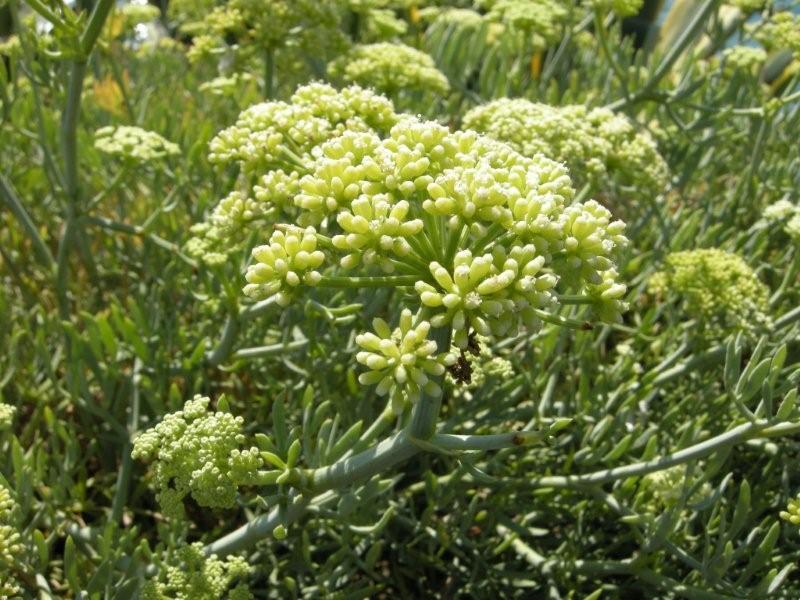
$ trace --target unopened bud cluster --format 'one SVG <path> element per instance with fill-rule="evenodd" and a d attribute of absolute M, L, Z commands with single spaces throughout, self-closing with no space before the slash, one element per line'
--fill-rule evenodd
<path fill-rule="evenodd" d="M 157 578 L 147 581 L 142 588 L 141 595 L 142 600 L 165 600 L 178 599 L 215 600 L 226 598 L 232 600 L 252 600 L 253 596 L 246 585 L 241 581 L 250 575 L 251 569 L 246 560 L 237 556 L 231 556 L 221 559 L 214 555 L 207 556 L 203 550 L 203 544 L 199 543 L 181 546 L 167 557 L 167 561 Z M 231 590 L 231 584 L 237 583 Z"/>
<path fill-rule="evenodd" d="M 95 133 L 95 139 L 94 146 L 99 150 L 104 153 L 137 162 L 149 162 L 179 154 L 180 150 L 178 146 L 154 132 L 145 130 L 134 126 L 109 126 L 98 129 Z"/>
<path fill-rule="evenodd" d="M 165 515 L 179 517 L 183 515 L 183 499 L 189 494 L 201 506 L 216 508 L 229 508 L 234 505 L 238 486 L 247 484 L 263 462 L 256 447 L 242 449 L 247 440 L 243 432 L 243 419 L 224 412 L 209 412 L 209 398 L 197 395 L 185 404 L 184 409 L 168 415 L 156 426 L 141 433 L 133 442 L 132 457 L 152 464 L 153 483 L 157 490 L 157 498 Z"/>
<path fill-rule="evenodd" d="M 589 0 L 590 5 L 594 8 L 601 11 L 612 11 L 621 17 L 629 17 L 637 14 L 641 9 L 645 0 Z"/>
<path fill-rule="evenodd" d="M 329 64 L 328 75 L 334 79 L 373 88 L 392 96 L 400 91 L 413 90 L 421 92 L 429 91 L 444 96 L 449 90 L 448 80 L 436 67 L 430 55 L 403 44 L 385 42 L 355 46 L 346 53 Z"/>
<path fill-rule="evenodd" d="M 9 490 L 0 483 L 0 597 L 16 597 L 20 590 L 18 583 L 12 573 L 13 567 L 24 550 L 21 534 L 14 522 L 14 512 L 16 504 Z"/>
<path fill-rule="evenodd" d="M 415 324 L 410 310 L 404 309 L 401 314 L 398 327 L 393 330 L 383 319 L 377 318 L 373 320 L 374 333 L 364 333 L 356 336 L 356 342 L 362 350 L 356 354 L 357 361 L 369 369 L 358 377 L 361 384 L 368 385 L 376 385 L 376 392 L 380 395 L 389 395 L 396 412 L 401 412 L 405 396 L 413 402 L 418 401 L 423 391 L 429 394 L 439 393 L 439 386 L 431 377 L 439 377 L 444 373 L 445 365 L 453 362 L 448 355 L 437 355 L 437 342 L 428 339 L 431 323 L 423 320 Z"/>
<path fill-rule="evenodd" d="M 486 18 L 491 21 L 498 22 L 511 29 L 510 33 L 518 33 L 525 36 L 536 49 L 543 49 L 561 39 L 565 28 L 569 21 L 570 13 L 564 3 L 554 0 L 486 0 L 483 4 L 489 8 Z"/>
<path fill-rule="evenodd" d="M 740 256 L 717 249 L 701 249 L 672 253 L 666 258 L 664 270 L 652 276 L 649 282 L 649 292 L 667 298 L 677 296 L 683 300 L 686 314 L 695 318 L 701 331 L 711 338 L 723 337 L 732 331 L 740 331 L 754 335 L 769 329 L 770 325 L 768 302 L 769 290 Z"/>
<path fill-rule="evenodd" d="M 267 243 L 253 249 L 244 293 L 257 300 L 273 297 L 284 307 L 309 287 L 401 287 L 405 291 L 397 329 L 377 320 L 375 333 L 360 335 L 358 361 L 369 369 L 361 378 L 400 405 L 403 397 L 415 401 L 455 359 L 441 357 L 450 347 L 438 347 L 428 329 L 451 328 L 453 344 L 460 350 L 468 348 L 471 336 L 512 336 L 524 328 L 535 330 L 544 322 L 580 324 L 592 316 L 615 322 L 625 308 L 626 286 L 620 282 L 614 258 L 626 241 L 623 223 L 596 201 L 574 202 L 575 192 L 565 165 L 539 154 L 525 156 L 509 145 L 471 131 L 452 131 L 440 124 L 394 113 L 387 101 L 355 87 L 338 92 L 315 83 L 298 90 L 290 103 L 267 103 L 245 110 L 238 123 L 212 141 L 212 161 L 237 161 L 256 191 L 239 188 L 222 201 L 204 226 L 215 230 L 219 240 L 230 239 L 238 226 L 248 233 L 263 220 L 282 219 L 274 228 Z M 561 294 L 575 298 L 581 320 L 562 318 Z M 415 318 L 403 308 L 421 311 Z"/>
<path fill-rule="evenodd" d="M 763 213 L 763 217 L 768 225 L 779 225 L 782 229 L 795 243 L 800 244 L 800 204 L 784 199 L 776 202 L 766 208 Z"/>
<path fill-rule="evenodd" d="M 800 525 L 800 495 L 799 496 L 790 500 L 785 510 L 780 512 L 779 516 L 783 519 L 795 525 Z"/>
<path fill-rule="evenodd" d="M 604 108 L 589 109 L 582 105 L 551 106 L 522 99 L 507 99 L 503 98 L 473 109 L 464 116 L 464 127 L 478 131 L 508 144 L 525 156 L 532 157 L 539 153 L 568 165 L 571 175 L 579 181 L 590 181 L 595 189 L 608 190 L 608 179 L 623 187 L 634 187 L 642 194 L 658 194 L 664 190 L 668 177 L 668 169 L 652 138 L 644 132 L 638 132 L 627 118 Z"/>
<path fill-rule="evenodd" d="M 254 262 L 247 270 L 246 277 L 248 283 L 243 290 L 247 296 L 262 297 L 276 296 L 277 303 L 285 307 L 291 301 L 293 290 L 302 284 L 312 286 L 319 282 L 321 275 L 316 269 L 320 267 L 325 259 L 324 253 L 317 249 L 316 232 L 312 226 L 303 230 L 275 231 L 270 238 L 269 244 L 258 246 L 252 250 Z"/>

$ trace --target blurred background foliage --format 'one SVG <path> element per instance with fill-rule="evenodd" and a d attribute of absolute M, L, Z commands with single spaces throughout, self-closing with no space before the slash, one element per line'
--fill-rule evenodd
<path fill-rule="evenodd" d="M 146 594 L 192 598 L 255 597 L 796 598 L 800 593 L 798 526 L 779 516 L 799 490 L 796 399 L 800 371 L 800 184 L 800 23 L 796 2 L 762 1 L 635 2 L 514 0 L 330 0 L 174 0 L 145 4 L 4 0 L 0 13 L 0 454 L 0 597 L 127 598 Z M 130 459 L 133 438 L 198 393 L 209 396 L 243 418 L 248 434 L 336 439 L 360 420 L 367 426 L 383 417 L 381 399 L 356 383 L 354 331 L 398 310 L 397 299 L 382 291 L 342 292 L 339 303 L 358 307 L 339 313 L 311 299 L 284 310 L 242 298 L 244 250 L 213 264 L 191 251 L 190 240 L 241 176 L 237 168 L 208 161 L 209 142 L 252 103 L 288 99 L 300 84 L 329 79 L 335 86 L 354 81 L 388 95 L 399 109 L 457 128 L 470 123 L 469 112 L 498 99 L 517 98 L 508 127 L 479 126 L 489 135 L 512 142 L 546 144 L 539 150 L 567 163 L 581 198 L 597 198 L 628 223 L 629 247 L 621 264 L 631 306 L 622 323 L 576 332 L 553 327 L 488 344 L 504 368 L 485 368 L 468 389 L 451 382 L 445 394 L 442 430 L 458 433 L 487 433 L 573 420 L 549 445 L 456 455 L 430 453 L 310 506 L 302 519 L 239 554 L 251 567 L 206 558 L 198 549 L 281 502 L 283 490 L 267 485 L 244 490 L 233 509 L 211 511 L 188 502 L 184 519 L 167 518 L 155 500 L 146 469 Z M 652 142 L 652 162 L 635 164 L 641 150 L 586 143 L 580 153 L 560 142 L 610 137 L 606 122 Z M 97 129 L 132 125 L 162 137 L 151 141 L 104 150 L 94 143 Z M 249 246 L 267 239 L 274 216 L 266 213 L 247 226 Z M 359 71 L 341 68 L 359 48 L 378 62 Z M 640 175 L 661 160 L 664 173 L 644 186 Z M 587 113 L 597 115 L 597 130 L 586 132 Z M 177 581 L 171 565 L 195 583 Z"/>

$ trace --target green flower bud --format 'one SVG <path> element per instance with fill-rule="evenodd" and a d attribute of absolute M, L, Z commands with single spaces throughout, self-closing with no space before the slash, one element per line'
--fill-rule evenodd
<path fill-rule="evenodd" d="M 778 514 L 781 518 L 795 525 L 800 525 L 800 495 L 797 497 L 790 500 L 785 511 L 782 511 Z"/>
<path fill-rule="evenodd" d="M 153 483 L 158 490 L 157 496 L 165 515 L 176 517 L 183 516 L 183 498 L 189 493 L 201 506 L 228 508 L 234 506 L 238 485 L 248 485 L 262 464 L 257 448 L 241 451 L 246 439 L 243 433 L 243 419 L 226 412 L 208 412 L 209 399 L 198 395 L 186 403 L 183 410 L 166 416 L 159 424 L 139 434 L 133 443 L 132 457 L 152 464 Z"/>
<path fill-rule="evenodd" d="M 771 328 L 768 303 L 769 290 L 758 278 L 754 272 L 741 257 L 718 249 L 701 249 L 670 254 L 666 259 L 665 270 L 654 275 L 649 282 L 649 291 L 660 296 L 676 294 L 683 299 L 687 313 L 698 317 L 698 325 L 701 332 L 713 339 L 721 338 L 733 331 L 741 331 L 754 336 Z"/>
<path fill-rule="evenodd" d="M 431 324 L 425 320 L 414 326 L 412 312 L 406 309 L 402 311 L 398 328 L 391 330 L 385 321 L 377 318 L 373 320 L 374 333 L 366 333 L 356 336 L 356 343 L 364 350 L 356 354 L 356 361 L 370 369 L 359 376 L 359 382 L 365 385 L 376 385 L 376 392 L 380 395 L 390 395 L 396 409 L 402 409 L 405 397 L 414 402 L 418 401 L 423 391 L 434 392 L 436 385 L 428 376 L 437 377 L 443 375 L 445 357 L 437 355 L 437 345 L 435 341 L 427 339 Z"/>
<path fill-rule="evenodd" d="M 249 266 L 246 275 L 247 284 L 244 288 L 244 293 L 252 298 L 264 299 L 274 295 L 279 305 L 286 306 L 290 303 L 296 288 L 301 285 L 316 285 L 322 276 L 316 270 L 324 261 L 324 254 L 317 247 L 316 231 L 311 227 L 302 230 L 286 232 L 276 231 L 272 234 L 269 244 L 256 247 L 252 252 L 255 263 Z"/>
<path fill-rule="evenodd" d="M 377 89 L 390 95 L 399 90 L 412 89 L 444 95 L 449 91 L 449 84 L 446 77 L 437 69 L 433 60 L 429 55 L 404 44 L 386 43 L 371 44 L 355 46 L 328 66 L 328 75 L 332 78 Z"/>
<path fill-rule="evenodd" d="M 137 162 L 149 162 L 169 156 L 180 154 L 180 148 L 175 144 L 168 141 L 158 134 L 138 127 L 126 126 L 108 126 L 96 130 L 94 146 L 102 152 Z"/>

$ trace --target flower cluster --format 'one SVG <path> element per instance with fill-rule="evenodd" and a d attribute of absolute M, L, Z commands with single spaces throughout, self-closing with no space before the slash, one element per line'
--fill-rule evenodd
<path fill-rule="evenodd" d="M 229 76 L 222 76 L 216 77 L 200 85 L 198 90 L 217 96 L 234 96 L 244 85 L 253 81 L 254 77 L 248 73 L 235 73 Z"/>
<path fill-rule="evenodd" d="M 568 165 L 573 177 L 591 182 L 596 189 L 602 189 L 609 177 L 620 186 L 635 188 L 647 194 L 657 194 L 663 191 L 668 177 L 668 169 L 653 140 L 648 134 L 637 131 L 627 118 L 604 108 L 588 109 L 584 105 L 551 106 L 522 99 L 500 99 L 470 110 L 464 118 L 464 127 L 481 132 L 506 143 L 526 156 L 534 156 L 539 153 Z"/>
<path fill-rule="evenodd" d="M 796 57 L 800 56 L 800 17 L 788 11 L 781 11 L 773 14 L 755 30 L 755 38 L 769 51 L 790 50 Z"/>
<path fill-rule="evenodd" d="M 454 328 L 454 344 L 461 349 L 468 345 L 468 333 L 471 329 L 483 336 L 515 334 L 522 323 L 535 330 L 541 322 L 535 310 L 554 304 L 552 290 L 558 281 L 556 275 L 542 270 L 546 260 L 532 244 L 513 246 L 509 254 L 502 246 L 495 247 L 494 252 L 474 257 L 469 249 L 456 253 L 452 272 L 437 262 L 431 263 L 430 268 L 435 284 L 420 280 L 415 287 L 423 306 L 443 309 L 432 320 L 433 324 L 440 327 L 449 324 Z"/>
<path fill-rule="evenodd" d="M 8 489 L 0 483 L 0 597 L 16 597 L 20 590 L 17 582 L 11 574 L 13 565 L 15 565 L 19 556 L 23 551 L 21 536 L 19 531 L 13 523 L 13 515 L 15 503 Z"/>
<path fill-rule="evenodd" d="M 431 326 L 430 322 L 422 320 L 415 324 L 411 311 L 406 309 L 401 314 L 398 327 L 393 331 L 384 320 L 377 318 L 373 320 L 374 333 L 364 333 L 356 336 L 356 343 L 364 350 L 357 353 L 356 360 L 369 369 L 360 375 L 359 382 L 365 385 L 376 385 L 376 392 L 380 395 L 389 395 L 396 413 L 401 413 L 405 397 L 414 402 L 418 401 L 422 391 L 431 394 L 438 393 L 438 384 L 429 377 L 440 377 L 444 372 L 446 364 L 453 363 L 449 355 L 437 355 L 437 342 L 427 339 Z"/>
<path fill-rule="evenodd" d="M 135 3 L 131 2 L 124 5 L 120 8 L 120 12 L 125 22 L 126 27 L 131 28 L 139 24 L 151 22 L 156 20 L 160 17 L 161 13 L 158 7 L 145 3 Z"/>
<path fill-rule="evenodd" d="M 768 303 L 769 291 L 743 259 L 737 255 L 717 249 L 702 249 L 672 253 L 666 258 L 664 271 L 654 274 L 649 281 L 649 291 L 659 296 L 675 294 L 684 300 L 686 312 L 697 319 L 697 327 L 711 338 L 719 338 L 734 330 L 754 335 L 769 328 Z"/>
<path fill-rule="evenodd" d="M 136 162 L 149 162 L 180 153 L 179 147 L 156 133 L 133 126 L 108 126 L 98 129 L 95 133 L 95 139 L 94 146 L 102 152 Z"/>
<path fill-rule="evenodd" d="M 800 494 L 797 497 L 789 501 L 786 510 L 779 513 L 779 516 L 783 519 L 795 525 L 800 525 Z"/>
<path fill-rule="evenodd" d="M 16 407 L 2 402 L 0 400 L 0 432 L 9 429 L 12 425 L 14 416 L 16 412 Z"/>
<path fill-rule="evenodd" d="M 754 74 L 757 69 L 763 65 L 767 58 L 767 54 L 765 50 L 757 47 L 737 45 L 726 49 L 721 54 L 721 63 L 724 75 L 731 77 L 737 72 Z"/>
<path fill-rule="evenodd" d="M 361 379 L 402 405 L 400 398 L 416 399 L 454 358 L 437 358 L 450 349 L 427 340 L 428 327 L 450 329 L 456 348 L 467 349 L 472 335 L 510 336 L 524 327 L 536 329 L 546 322 L 584 327 L 589 314 L 614 322 L 625 308 L 626 286 L 619 282 L 614 260 L 618 249 L 627 243 L 622 223 L 596 201 L 574 202 L 575 192 L 565 166 L 540 154 L 528 158 L 503 143 L 470 131 L 457 131 L 410 116 L 371 112 L 371 118 L 350 118 L 334 127 L 330 116 L 307 116 L 320 124 L 304 136 L 294 122 L 281 121 L 282 129 L 273 128 L 276 111 L 296 111 L 303 103 L 261 105 L 260 112 L 269 114 L 260 127 L 241 128 L 215 144 L 216 153 L 238 161 L 256 185 L 255 201 L 237 191 L 221 205 L 237 221 L 250 219 L 259 205 L 272 207 L 289 221 L 277 225 L 269 244 L 255 248 L 244 293 L 256 300 L 274 296 L 282 306 L 295 299 L 303 288 L 399 287 L 405 290 L 404 303 L 422 311 L 415 317 L 403 312 L 398 330 L 376 321 L 376 333 L 359 336 L 359 361 L 370 369 Z M 302 144 L 290 145 L 298 163 L 293 171 L 279 161 L 290 128 Z M 562 295 L 581 308 L 570 309 L 571 315 L 553 315 L 562 310 Z M 347 88 L 330 96 L 339 100 L 354 93 L 363 98 L 361 88 Z M 254 122 L 259 111 L 249 108 L 242 120 Z M 277 184 L 282 188 L 271 195 L 264 190 Z M 295 96 L 308 99 L 306 87 Z M 253 145 L 254 138 L 261 142 L 260 150 Z M 228 231 L 219 222 L 217 231 Z M 256 131 L 270 132 L 256 138 Z"/>
<path fill-rule="evenodd" d="M 764 221 L 771 225 L 776 224 L 780 225 L 785 233 L 796 243 L 800 245 L 800 204 L 789 202 L 791 201 L 783 199 L 774 203 L 766 208 L 763 213 Z"/>
<path fill-rule="evenodd" d="M 405 90 L 428 91 L 444 96 L 450 90 L 447 78 L 437 69 L 433 60 L 429 55 L 404 44 L 390 43 L 377 43 L 355 46 L 346 53 L 329 64 L 328 75 L 335 79 L 377 89 L 391 96 Z"/>
<path fill-rule="evenodd" d="M 321 276 L 317 270 L 325 260 L 325 256 L 317 247 L 316 231 L 311 226 L 304 230 L 287 232 L 275 231 L 272 235 L 268 245 L 261 245 L 252 250 L 254 263 L 247 268 L 246 279 L 248 283 L 243 290 L 246 295 L 256 297 L 264 297 L 275 296 L 277 303 L 284 307 L 291 302 L 293 292 L 300 284 L 313 285 L 319 282 Z"/>
<path fill-rule="evenodd" d="M 339 28 L 337 3 L 312 0 L 272 0 L 265 2 L 254 0 L 231 0 L 226 2 L 215 2 L 178 1 L 176 8 L 170 2 L 170 15 L 178 23 L 182 32 L 193 36 L 193 46 L 189 53 L 190 60 L 195 61 L 227 54 L 233 56 L 240 65 L 245 65 L 248 61 L 260 59 L 264 51 L 270 49 L 289 51 L 308 47 L 315 42 L 317 53 L 328 47 L 342 48 L 345 39 Z"/>
<path fill-rule="evenodd" d="M 322 143 L 356 132 L 386 133 L 399 119 L 390 101 L 355 85 L 339 91 L 326 84 L 311 84 L 299 88 L 288 102 L 267 102 L 252 106 L 240 115 L 235 125 L 222 131 L 211 141 L 209 161 L 221 165 L 237 162 L 246 177 L 246 188 L 232 192 L 215 207 L 208 220 L 193 227 L 194 236 L 187 245 L 187 252 L 211 264 L 224 262 L 227 255 L 238 250 L 256 224 L 279 209 L 291 207 L 295 198 L 301 191 L 300 180 L 306 164 L 315 161 L 313 153 L 323 152 Z M 328 153 L 348 152 L 331 144 L 327 148 Z"/>
<path fill-rule="evenodd" d="M 482 3 L 489 8 L 487 15 L 488 20 L 501 23 L 529 37 L 534 48 L 543 49 L 560 40 L 570 15 L 563 3 L 556 0 L 488 0 Z"/>
<path fill-rule="evenodd" d="M 604 11 L 612 11 L 621 17 L 628 17 L 638 14 L 644 4 L 644 0 L 590 0 L 590 4 L 594 9 Z"/>
<path fill-rule="evenodd" d="M 728 0 L 724 3 L 739 9 L 743 12 L 749 14 L 764 9 L 772 0 Z"/>
<path fill-rule="evenodd" d="M 170 558 L 168 566 L 163 569 L 158 578 L 147 581 L 142 588 L 141 595 L 142 600 L 220 600 L 225 597 L 231 600 L 251 600 L 253 596 L 246 585 L 240 582 L 230 589 L 233 583 L 249 576 L 251 570 L 247 562 L 242 557 L 230 556 L 223 560 L 214 555 L 206 556 L 200 542 L 189 545 L 184 545 L 177 549 Z"/>
<path fill-rule="evenodd" d="M 664 470 L 651 473 L 644 477 L 642 482 L 643 488 L 649 493 L 650 498 L 643 508 L 656 514 L 661 514 L 664 509 L 668 509 L 678 503 L 686 490 L 693 487 L 692 482 L 687 483 L 687 467 L 682 464 Z M 687 500 L 688 503 L 696 503 L 711 492 L 711 486 L 706 482 L 699 486 L 697 490 L 693 492 Z"/>
<path fill-rule="evenodd" d="M 453 391 L 454 397 L 468 400 L 472 399 L 473 391 L 482 387 L 488 380 L 493 379 L 500 381 L 506 380 L 514 375 L 514 367 L 508 359 L 494 354 L 488 337 L 476 334 L 468 342 L 467 350 L 456 348 L 453 354 L 458 357 L 455 363 L 448 366 L 447 378 L 450 383 L 457 384 Z"/>
<path fill-rule="evenodd" d="M 134 441 L 131 457 L 153 464 L 152 471 L 158 499 L 165 515 L 179 517 L 183 515 L 183 498 L 189 494 L 202 507 L 228 508 L 234 505 L 238 486 L 252 483 L 251 478 L 263 462 L 256 447 L 241 450 L 247 439 L 242 432 L 243 419 L 224 412 L 209 412 L 209 398 L 198 395 L 186 403 L 183 410 L 168 415 L 156 426 L 141 433 Z"/>

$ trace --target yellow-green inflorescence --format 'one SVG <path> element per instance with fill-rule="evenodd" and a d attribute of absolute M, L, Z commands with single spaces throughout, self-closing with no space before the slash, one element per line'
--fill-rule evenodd
<path fill-rule="evenodd" d="M 797 244 L 800 244 L 800 204 L 791 202 L 785 198 L 774 203 L 766 208 L 763 213 L 764 221 L 771 226 L 779 226 L 785 234 Z"/>
<path fill-rule="evenodd" d="M 800 525 L 800 494 L 797 497 L 790 500 L 785 510 L 780 512 L 779 516 L 783 519 L 795 525 Z"/>
<path fill-rule="evenodd" d="M 7 598 L 16 597 L 20 592 L 19 583 L 12 574 L 14 567 L 23 551 L 22 538 L 19 530 L 14 523 L 14 511 L 16 504 L 9 490 L 0 483 L 0 597 Z"/>
<path fill-rule="evenodd" d="M 0 400 L 0 432 L 11 428 L 13 421 L 14 416 L 16 412 L 16 407 L 5 403 Z"/>
<path fill-rule="evenodd" d="M 314 83 L 298 90 L 291 103 L 268 103 L 246 110 L 235 127 L 212 141 L 213 161 L 237 161 L 245 174 L 241 186 L 220 204 L 204 227 L 213 228 L 220 246 L 237 244 L 250 235 L 262 235 L 268 243 L 254 248 L 246 274 L 245 293 L 256 301 L 274 296 L 281 306 L 297 300 L 306 288 L 397 287 L 406 292 L 398 317 L 399 325 L 375 321 L 376 333 L 360 335 L 358 360 L 370 370 L 361 380 L 395 399 L 416 400 L 455 359 L 431 340 L 444 328 L 452 329 L 452 341 L 459 350 L 468 346 L 471 335 L 513 336 L 526 327 L 534 330 L 546 322 L 582 328 L 588 319 L 620 320 L 627 288 L 620 282 L 615 263 L 617 250 L 626 244 L 624 225 L 595 200 L 578 202 L 566 166 L 542 155 L 524 156 L 509 145 L 470 131 L 452 131 L 441 124 L 395 113 L 388 101 L 356 87 L 339 91 Z M 327 101 L 327 113 L 317 101 L 321 94 Z M 259 227 L 249 220 L 258 213 Z"/>
<path fill-rule="evenodd" d="M 247 562 L 242 557 L 232 556 L 222 559 L 214 555 L 206 556 L 200 543 L 182 546 L 172 553 L 167 565 L 163 566 L 157 578 L 147 581 L 143 587 L 140 596 L 142 600 L 220 600 L 224 598 L 231 600 L 251 600 L 253 596 L 243 580 L 250 575 L 251 569 Z"/>
<path fill-rule="evenodd" d="M 216 508 L 231 508 L 235 503 L 238 486 L 251 484 L 262 462 L 258 449 L 254 447 L 246 447 L 247 438 L 243 433 L 243 419 L 226 412 L 209 412 L 209 398 L 197 396 L 186 403 L 183 410 L 168 415 L 156 426 L 143 432 L 135 439 L 132 451 L 132 457 L 152 464 L 153 484 L 158 490 L 157 497 L 165 515 L 179 517 L 183 515 L 183 500 L 188 494 L 201 506 Z"/>
<path fill-rule="evenodd" d="M 696 319 L 700 331 L 711 338 L 720 338 L 733 331 L 740 331 L 746 334 L 756 335 L 769 329 L 771 323 L 768 313 L 768 302 L 769 290 L 759 279 L 750 266 L 738 255 L 712 248 L 672 253 L 666 258 L 664 270 L 653 275 L 649 282 L 649 290 L 656 295 L 666 297 L 678 296 L 684 301 L 686 314 Z"/>
<path fill-rule="evenodd" d="M 794 54 L 795 58 L 800 57 L 800 16 L 788 11 L 775 12 L 764 22 L 755 27 L 755 37 L 767 50 L 772 51 L 789 50 Z"/>
<path fill-rule="evenodd" d="M 622 17 L 629 17 L 637 14 L 641 9 L 645 0 L 589 0 L 592 7 L 598 10 L 605 11 L 611 11 Z"/>
<path fill-rule="evenodd" d="M 355 46 L 328 66 L 328 76 L 347 83 L 353 83 L 378 90 L 392 96 L 400 91 L 413 90 L 422 92 L 429 91 L 443 96 L 450 90 L 447 78 L 437 69 L 430 55 L 403 44 L 385 42 Z"/>
<path fill-rule="evenodd" d="M 757 47 L 738 45 L 725 49 L 721 54 L 721 64 L 724 76 L 731 77 L 737 73 L 746 73 L 755 74 L 756 70 L 762 66 L 767 58 L 767 54 L 764 49 Z"/>
<path fill-rule="evenodd" d="M 570 12 L 565 3 L 555 0 L 483 0 L 482 4 L 488 9 L 486 18 L 491 21 L 500 23 L 510 28 L 512 32 L 516 32 L 525 36 L 535 49 L 544 49 L 560 40 L 570 19 Z"/>
<path fill-rule="evenodd" d="M 179 154 L 180 150 L 178 146 L 154 132 L 133 126 L 109 126 L 98 129 L 95 133 L 95 147 L 102 152 L 115 156 L 137 162 L 149 162 Z"/>
<path fill-rule="evenodd" d="M 422 320 L 415 325 L 411 310 L 405 309 L 401 314 L 398 327 L 393 331 L 384 319 L 377 318 L 373 320 L 374 333 L 364 333 L 356 336 L 356 342 L 362 350 L 356 356 L 358 362 L 369 369 L 360 375 L 359 380 L 363 385 L 376 385 L 376 392 L 380 395 L 390 395 L 396 412 L 400 412 L 405 397 L 414 402 L 418 401 L 423 391 L 432 394 L 440 393 L 438 384 L 430 378 L 443 375 L 446 364 L 452 364 L 453 358 L 445 356 L 437 356 L 437 342 L 427 339 L 431 326 L 430 322 Z"/>
<path fill-rule="evenodd" d="M 478 131 L 508 144 L 522 154 L 531 157 L 540 153 L 567 165 L 573 178 L 579 181 L 592 183 L 594 189 L 606 190 L 609 178 L 620 186 L 638 189 L 637 194 L 654 196 L 664 191 L 668 177 L 668 168 L 653 139 L 647 133 L 637 131 L 627 118 L 604 108 L 590 109 L 582 105 L 552 106 L 521 99 L 500 99 L 470 110 L 464 117 L 464 127 Z"/>

